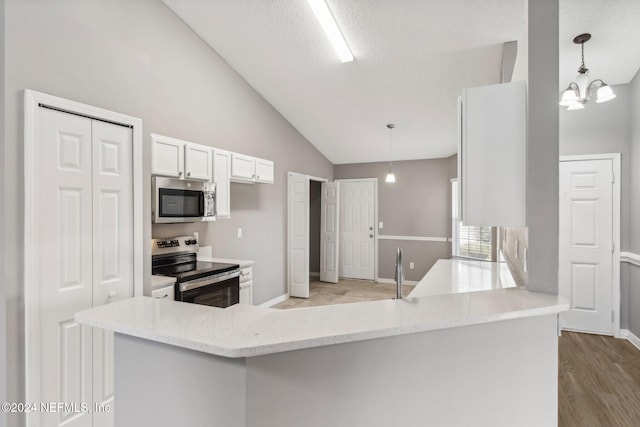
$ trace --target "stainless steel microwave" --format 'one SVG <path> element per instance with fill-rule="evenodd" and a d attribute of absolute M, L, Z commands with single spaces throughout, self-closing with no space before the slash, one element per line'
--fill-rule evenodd
<path fill-rule="evenodd" d="M 180 223 L 205 221 L 215 219 L 216 211 L 216 205 L 215 184 L 208 182 L 169 178 L 157 176 L 152 176 L 152 222 L 157 223 Z"/>

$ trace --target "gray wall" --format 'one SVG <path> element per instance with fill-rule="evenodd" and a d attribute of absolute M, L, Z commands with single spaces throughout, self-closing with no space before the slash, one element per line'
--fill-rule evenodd
<path fill-rule="evenodd" d="M 310 183 L 310 210 L 309 214 L 310 218 L 309 267 L 309 271 L 319 273 L 320 271 L 320 252 L 321 207 L 321 182 L 312 180 Z"/>
<path fill-rule="evenodd" d="M 556 294 L 558 290 L 558 213 L 559 197 L 558 174 L 558 143 L 559 139 L 558 96 L 557 90 L 559 86 L 558 67 L 558 20 L 559 9 L 558 0 L 537 0 L 528 2 L 528 121 L 526 205 L 527 224 L 530 238 L 528 244 L 528 290 Z"/>
<path fill-rule="evenodd" d="M 6 393 L 6 386 L 7 382 L 6 375 L 6 321 L 5 288 L 6 284 L 5 275 L 5 246 L 0 244 L 0 402 L 7 402 Z M 0 164 L 4 170 L 6 166 L 4 153 L 6 136 L 5 117 L 5 103 L 6 103 L 5 90 L 5 0 L 0 0 Z M 0 209 L 0 242 L 5 242 L 4 238 L 5 216 L 4 209 Z M 0 200 L 5 200 L 4 196 L 5 192 L 4 189 L 6 184 L 4 174 L 0 173 Z M 4 412 L 0 412 L 0 426 L 6 425 L 6 416 Z"/>
<path fill-rule="evenodd" d="M 640 226 L 639 222 L 640 216 L 640 70 L 631 82 L 630 89 L 631 105 L 632 107 L 630 121 L 631 125 L 630 164 L 630 180 L 629 193 L 630 197 L 629 210 L 629 218 L 631 218 L 629 225 L 629 243 L 628 250 L 640 255 Z M 640 267 L 632 265 L 623 266 L 628 275 L 628 294 L 629 330 L 637 336 L 640 336 Z"/>
<path fill-rule="evenodd" d="M 6 252 L 6 270 L 2 282 L 5 287 L 7 332 L 7 377 L 8 401 L 24 402 L 24 321 L 22 264 L 23 202 L 23 89 L 28 88 L 142 118 L 144 123 L 144 212 L 150 212 L 150 131 L 270 159 L 275 161 L 275 185 L 232 185 L 232 219 L 198 226 L 168 226 L 153 228 L 158 237 L 200 231 L 202 245 L 213 244 L 214 255 L 255 260 L 254 275 L 254 301 L 259 303 L 285 293 L 286 241 L 286 171 L 291 170 L 331 179 L 333 171 L 331 163 L 314 148 L 276 111 L 159 0 L 123 0 L 101 1 L 61 0 L 53 2 L 42 0 L 6 0 L 6 95 L 2 98 L 6 104 L 6 121 L 3 166 L 4 198 L 17 203 L 3 205 L 4 246 L 12 250 Z M 150 273 L 149 245 L 145 244 L 143 267 L 148 281 Z M 146 216 L 144 227 L 144 241 L 148 242 L 152 235 L 150 220 Z M 9 425 L 23 425 L 22 420 L 10 414 Z M 235 239 L 237 227 L 244 228 L 244 239 Z"/>
<path fill-rule="evenodd" d="M 397 181 L 392 184 L 385 183 L 384 179 L 388 169 L 388 162 L 334 165 L 334 175 L 335 179 L 378 178 L 378 220 L 384 223 L 384 230 L 378 230 L 379 235 L 436 237 L 451 237 L 451 186 L 450 179 L 456 177 L 455 156 L 449 158 L 393 162 L 393 170 Z M 386 240 L 378 240 L 378 274 L 379 278 L 394 279 L 395 251 L 398 246 L 403 247 L 405 279 L 418 281 L 423 277 L 437 259 L 451 257 L 451 243 L 445 242 Z M 409 262 L 415 262 L 414 270 L 409 270 Z"/>

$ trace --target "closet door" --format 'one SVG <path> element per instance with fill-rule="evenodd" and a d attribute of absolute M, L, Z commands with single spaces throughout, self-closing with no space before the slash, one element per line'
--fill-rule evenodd
<path fill-rule="evenodd" d="M 133 296 L 133 200 L 132 177 L 132 132 L 130 128 L 94 120 L 92 126 L 92 146 L 93 156 L 92 181 L 93 207 L 92 211 L 93 247 L 93 307 Z M 93 334 L 93 402 L 103 408 L 110 407 L 110 411 L 93 411 L 95 427 L 114 426 L 113 355 L 113 332 L 94 327 Z"/>
<path fill-rule="evenodd" d="M 80 325 L 72 319 L 76 312 L 133 296 L 133 239 L 132 132 L 130 128 L 43 108 L 39 110 L 36 212 L 40 241 L 36 248 L 40 262 L 39 319 L 38 325 L 40 341 L 39 364 L 40 402 L 65 402 L 66 406 L 56 412 L 39 412 L 41 426 L 94 426 L 105 427 L 114 425 L 113 358 L 113 333 Z M 96 412 L 96 404 L 105 410 Z"/>
<path fill-rule="evenodd" d="M 73 319 L 74 313 L 91 307 L 93 303 L 92 250 L 93 221 L 92 216 L 92 120 L 82 117 L 42 108 L 39 115 L 37 202 L 36 214 L 38 218 L 40 242 L 38 246 L 40 265 L 39 335 L 40 339 L 40 402 L 63 402 L 73 405 L 56 412 L 40 412 L 42 426 L 92 426 L 92 413 L 73 410 L 84 404 L 92 402 L 92 328 L 76 323 Z"/>

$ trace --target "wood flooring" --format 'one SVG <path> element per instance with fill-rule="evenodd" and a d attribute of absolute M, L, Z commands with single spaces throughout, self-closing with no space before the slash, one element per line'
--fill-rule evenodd
<path fill-rule="evenodd" d="M 640 351 L 626 340 L 605 336 L 578 333 L 563 331 L 559 341 L 559 427 L 566 427 L 633 427 L 640 426 Z"/>

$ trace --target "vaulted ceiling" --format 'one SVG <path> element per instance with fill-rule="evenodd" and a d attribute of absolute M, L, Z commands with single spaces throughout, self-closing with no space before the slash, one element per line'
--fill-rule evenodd
<path fill-rule="evenodd" d="M 446 157 L 456 152 L 456 100 L 462 88 L 501 82 L 503 42 L 519 40 L 524 30 L 525 0 L 326 0 L 355 58 L 353 62 L 341 64 L 326 38 L 306 0 L 162 0 L 198 34 L 258 92 L 334 164 L 385 161 L 389 159 L 389 134 L 385 124 L 394 123 L 392 156 L 394 160 Z M 639 42 L 629 51 L 629 40 L 640 40 L 640 0 L 560 0 L 560 85 L 564 86 L 575 77 L 580 58 L 579 48 L 570 41 L 580 32 L 591 32 L 594 38 L 585 46 L 586 60 L 592 74 L 612 84 L 629 82 L 640 65 Z"/>

